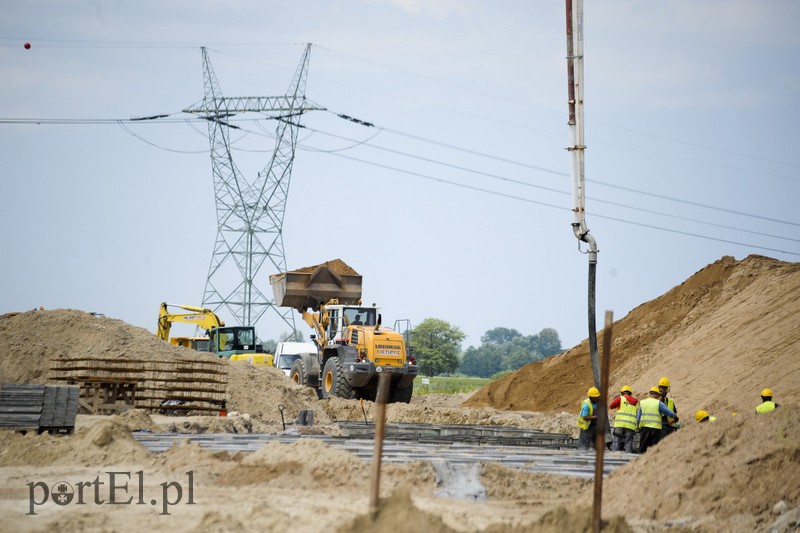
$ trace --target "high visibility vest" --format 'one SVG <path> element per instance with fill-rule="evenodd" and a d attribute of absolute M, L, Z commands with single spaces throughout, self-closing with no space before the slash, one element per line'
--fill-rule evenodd
<path fill-rule="evenodd" d="M 614 421 L 614 428 L 624 428 L 634 430 L 636 429 L 636 419 L 637 407 L 629 403 L 623 394 L 620 398 L 620 406 Z"/>
<path fill-rule="evenodd" d="M 580 429 L 587 430 L 591 424 L 591 420 L 585 419 L 579 415 L 577 420 L 577 424 Z M 594 411 L 591 401 L 588 398 L 582 402 L 582 405 L 588 405 L 589 412 L 587 416 L 592 416 Z M 581 407 L 581 411 L 583 410 Z"/>
<path fill-rule="evenodd" d="M 766 401 L 756 407 L 756 412 L 759 413 L 763 413 L 770 412 L 775 410 L 776 406 L 775 402 L 771 401 Z"/>
<path fill-rule="evenodd" d="M 667 397 L 663 403 L 673 412 L 677 414 L 675 407 L 674 401 L 671 397 Z M 665 420 L 668 425 L 672 425 L 676 418 L 666 416 L 662 416 L 662 424 Z"/>
<path fill-rule="evenodd" d="M 641 413 L 639 426 L 645 428 L 662 429 L 662 419 L 659 408 L 661 401 L 655 398 L 649 397 L 639 402 L 639 408 Z"/>

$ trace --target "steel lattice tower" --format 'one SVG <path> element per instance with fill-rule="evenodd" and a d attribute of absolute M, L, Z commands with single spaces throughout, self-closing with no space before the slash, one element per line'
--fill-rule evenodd
<path fill-rule="evenodd" d="M 306 47 L 286 95 L 273 97 L 224 97 L 210 62 L 206 48 L 201 48 L 203 61 L 204 97 L 202 101 L 182 111 L 201 116 L 207 121 L 210 146 L 218 229 L 204 293 L 202 305 L 215 311 L 226 310 L 225 316 L 232 316 L 238 325 L 255 325 L 267 311 L 272 310 L 294 331 L 294 316 L 291 309 L 278 308 L 269 294 L 268 276 L 258 277 L 264 264 L 271 265 L 276 273 L 286 271 L 286 266 L 282 230 L 301 115 L 307 111 L 321 108 L 305 99 L 305 89 L 311 44 Z M 230 117 L 245 113 L 259 113 L 276 120 L 275 145 L 271 158 L 252 183 L 244 178 L 233 159 L 230 140 L 231 129 L 239 129 L 230 122 Z"/>

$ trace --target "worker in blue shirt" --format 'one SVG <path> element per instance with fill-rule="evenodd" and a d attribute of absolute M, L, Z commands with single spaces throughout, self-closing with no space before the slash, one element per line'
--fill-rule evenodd
<path fill-rule="evenodd" d="M 587 392 L 587 398 L 581 403 L 581 410 L 577 420 L 577 424 L 580 429 L 578 444 L 578 449 L 581 450 L 595 449 L 595 445 L 597 425 L 597 410 L 600 392 L 596 387 L 591 387 Z"/>
<path fill-rule="evenodd" d="M 660 439 L 662 431 L 662 416 L 673 418 L 676 423 L 679 417 L 661 401 L 662 395 L 658 386 L 650 388 L 649 397 L 639 402 L 639 408 L 637 411 L 636 424 L 640 431 L 640 440 L 639 453 L 644 453 L 648 447 L 656 444 Z"/>

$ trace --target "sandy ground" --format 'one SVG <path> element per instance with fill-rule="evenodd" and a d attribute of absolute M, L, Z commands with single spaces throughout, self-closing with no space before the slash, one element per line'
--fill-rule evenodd
<path fill-rule="evenodd" d="M 241 433 L 282 431 L 279 404 L 290 421 L 303 409 L 314 409 L 316 425 L 307 432 L 336 432 L 334 421 L 374 418 L 374 404 L 341 400 L 319 401 L 311 390 L 298 387 L 274 369 L 233 363 L 228 366 L 228 417 L 191 416 L 173 417 L 136 409 L 118 417 L 80 416 L 74 436 L 26 435 L 0 430 L 0 531 L 288 531 L 427 531 L 440 532 L 585 531 L 590 529 L 591 481 L 547 474 L 532 474 L 486 462 L 476 474 L 488 495 L 484 502 L 442 497 L 432 464 L 420 461 L 382 468 L 380 511 L 375 519 L 369 515 L 370 464 L 314 439 L 301 439 L 291 444 L 272 443 L 251 454 L 214 452 L 184 442 L 161 454 L 151 454 L 132 438 L 131 430 Z M 640 306 L 613 324 L 611 386 L 630 385 L 641 394 L 663 375 L 669 376 L 684 428 L 606 478 L 603 505 L 607 531 L 795 531 L 800 520 L 800 433 L 795 414 L 800 403 L 800 265 L 754 256 L 738 261 L 723 257 L 662 296 Z M 390 405 L 387 410 L 388 421 L 521 426 L 576 435 L 575 412 L 592 379 L 587 346 L 584 342 L 561 355 L 528 366 L 468 396 L 418 396 L 408 405 Z M 55 310 L 0 317 L 0 382 L 46 382 L 50 360 L 71 357 L 128 358 L 170 361 L 186 356 L 184 349 L 167 345 L 142 328 L 73 310 Z M 762 387 L 772 387 L 781 406 L 774 414 L 756 415 L 753 411 Z M 709 409 L 718 419 L 710 424 L 696 424 L 691 415 L 699 408 Z"/>

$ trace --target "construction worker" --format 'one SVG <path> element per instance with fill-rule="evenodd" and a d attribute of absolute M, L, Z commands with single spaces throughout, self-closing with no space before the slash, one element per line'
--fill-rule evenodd
<path fill-rule="evenodd" d="M 673 399 L 668 394 L 670 387 L 670 382 L 667 377 L 663 377 L 658 381 L 658 386 L 661 396 L 661 400 L 672 412 L 677 413 L 677 409 Z M 663 438 L 675 431 L 680 427 L 677 422 L 677 418 L 671 418 L 664 416 L 662 419 L 662 433 L 661 438 Z"/>
<path fill-rule="evenodd" d="M 716 417 L 710 416 L 708 412 L 704 410 L 698 410 L 695 415 L 696 423 L 708 422 L 712 422 L 716 420 Z"/>
<path fill-rule="evenodd" d="M 671 417 L 678 422 L 678 416 L 665 405 L 661 400 L 661 391 L 659 387 L 655 386 L 649 390 L 649 397 L 639 402 L 639 408 L 637 412 L 637 427 L 641 430 L 641 434 L 639 452 L 644 453 L 648 447 L 656 444 L 661 439 L 662 433 L 662 422 L 663 416 Z"/>
<path fill-rule="evenodd" d="M 596 414 L 600 393 L 596 387 L 591 387 L 587 392 L 587 398 L 581 403 L 581 410 L 577 420 L 577 424 L 580 429 L 578 444 L 578 449 L 581 450 L 595 449 L 597 418 Z"/>
<path fill-rule="evenodd" d="M 609 407 L 611 409 L 618 409 L 614 422 L 614 426 L 612 434 L 612 446 L 611 451 L 620 451 L 624 449 L 625 452 L 632 453 L 634 436 L 636 431 L 636 418 L 638 399 L 633 396 L 631 387 L 626 385 L 621 388 L 620 393 L 612 402 Z"/>
<path fill-rule="evenodd" d="M 764 413 L 774 411 L 780 405 L 772 401 L 773 395 L 771 389 L 766 388 L 761 391 L 761 395 L 762 403 L 756 407 L 756 413 Z"/>

